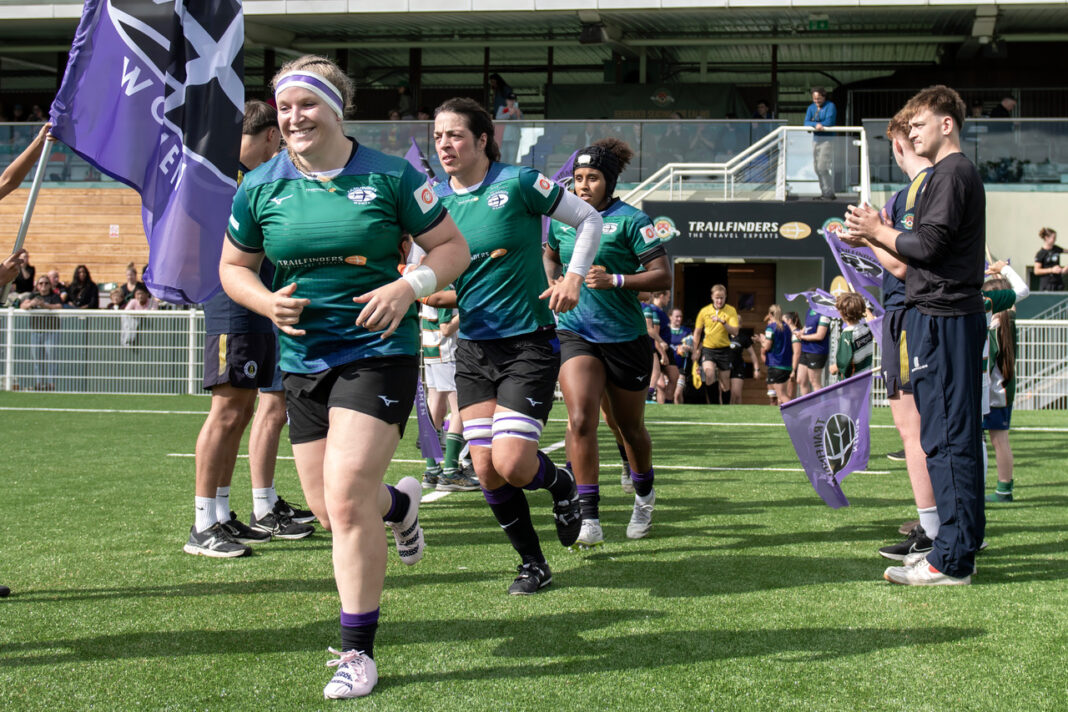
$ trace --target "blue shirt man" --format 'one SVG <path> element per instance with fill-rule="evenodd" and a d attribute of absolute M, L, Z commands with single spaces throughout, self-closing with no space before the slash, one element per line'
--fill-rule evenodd
<path fill-rule="evenodd" d="M 813 140 L 814 169 L 819 182 L 822 200 L 835 200 L 831 170 L 833 159 L 833 133 L 824 133 L 825 128 L 836 126 L 836 106 L 827 100 L 826 90 L 822 87 L 813 87 L 812 92 L 813 103 L 807 108 L 804 124 L 815 129 Z"/>

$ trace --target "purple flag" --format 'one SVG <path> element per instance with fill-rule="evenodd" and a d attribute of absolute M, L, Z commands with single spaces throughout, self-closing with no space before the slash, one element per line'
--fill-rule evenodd
<path fill-rule="evenodd" d="M 415 168 L 426 175 L 431 185 L 436 185 L 439 181 L 430 165 L 428 160 L 419 147 L 414 137 L 411 137 L 411 146 L 406 153 L 404 157 Z"/>
<path fill-rule="evenodd" d="M 789 402 L 779 407 L 789 435 L 808 478 L 814 489 L 829 506 L 836 509 L 850 504 L 839 486 L 846 476 L 867 466 L 870 452 L 869 431 L 872 372 L 869 370 Z"/>
<path fill-rule="evenodd" d="M 86 0 L 62 83 L 51 107 L 52 134 L 102 171 L 141 193 L 143 222 L 151 253 L 144 280 L 154 295 L 170 302 L 201 303 L 219 290 L 218 266 L 224 233 L 237 183 L 239 150 L 244 106 L 243 57 L 244 28 L 240 0 L 182 0 L 162 4 L 153 0 Z"/>
<path fill-rule="evenodd" d="M 788 301 L 792 301 L 799 297 L 804 297 L 808 302 L 811 308 L 819 314 L 832 319 L 839 319 L 840 317 L 835 305 L 835 296 L 821 289 L 817 289 L 798 293 L 790 294 L 783 294 Z"/>
<path fill-rule="evenodd" d="M 846 244 L 837 237 L 838 231 L 834 228 L 837 223 L 831 222 L 821 231 L 839 267 L 843 276 L 853 289 L 857 290 L 861 287 L 881 287 L 883 272 L 882 266 L 872 250 L 868 247 L 854 247 Z"/>
<path fill-rule="evenodd" d="M 429 415 L 428 405 L 421 376 L 417 382 L 416 406 L 418 430 L 418 444 L 424 458 L 433 458 L 439 462 L 443 456 L 437 431 L 433 424 Z"/>

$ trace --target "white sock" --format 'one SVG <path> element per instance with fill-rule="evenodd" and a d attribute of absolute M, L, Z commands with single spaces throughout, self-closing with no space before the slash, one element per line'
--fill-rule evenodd
<path fill-rule="evenodd" d="M 277 496 L 274 492 L 273 487 L 260 489 L 254 488 L 252 491 L 254 515 L 258 521 L 271 512 L 273 508 L 273 504 L 271 495 L 274 495 L 273 499 L 277 502 Z"/>
<path fill-rule="evenodd" d="M 274 505 L 278 500 L 279 498 L 276 492 L 273 482 L 269 488 L 266 489 L 268 496 L 268 501 L 271 508 L 273 509 Z"/>
<path fill-rule="evenodd" d="M 230 506 L 229 502 L 230 488 L 228 485 L 227 487 L 218 487 L 217 490 L 215 500 L 216 515 L 219 522 L 230 522 Z"/>
<path fill-rule="evenodd" d="M 989 465 L 989 457 L 987 440 L 984 435 L 981 448 L 982 454 L 982 463 L 983 489 L 985 489 L 987 478 L 987 472 Z"/>
<path fill-rule="evenodd" d="M 917 509 L 919 516 L 921 526 L 929 539 L 934 540 L 937 536 L 940 526 L 940 521 L 937 509 L 935 506 L 927 508 Z"/>
<path fill-rule="evenodd" d="M 215 498 L 197 496 L 195 499 L 195 528 L 198 533 L 202 532 L 214 525 L 218 520 L 216 515 L 215 502 Z"/>

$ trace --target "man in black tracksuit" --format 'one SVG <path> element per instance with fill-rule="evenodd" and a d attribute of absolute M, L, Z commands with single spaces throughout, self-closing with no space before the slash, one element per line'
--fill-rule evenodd
<path fill-rule="evenodd" d="M 925 89 L 910 100 L 910 138 L 918 154 L 934 162 L 927 186 L 919 203 L 913 232 L 899 232 L 880 223 L 877 212 L 866 206 L 851 209 L 845 220 L 855 242 L 876 244 L 907 261 L 905 334 L 908 360 L 902 359 L 902 379 L 910 379 L 921 418 L 921 443 L 925 453 L 941 524 L 931 552 L 907 556 L 903 566 L 886 569 L 885 580 L 906 585 L 938 585 L 969 584 L 974 570 L 974 557 L 983 540 L 984 528 L 981 413 L 981 362 L 986 326 L 980 291 L 983 279 L 985 247 L 985 191 L 976 167 L 961 153 L 959 141 L 965 106 L 956 92 L 942 85 Z"/>

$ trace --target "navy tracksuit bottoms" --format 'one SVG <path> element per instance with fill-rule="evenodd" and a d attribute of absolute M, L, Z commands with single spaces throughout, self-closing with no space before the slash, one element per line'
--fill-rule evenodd
<path fill-rule="evenodd" d="M 901 363 L 903 376 L 906 372 L 913 387 L 915 401 L 921 418 L 921 444 L 927 456 L 927 464 L 940 521 L 940 529 L 926 560 L 942 573 L 958 578 L 970 575 L 974 569 L 974 558 L 984 537 L 985 517 L 983 493 L 981 407 L 981 364 L 983 344 L 987 336 L 984 313 L 947 317 L 926 315 L 914 307 L 907 310 L 905 323 L 908 363 Z"/>

